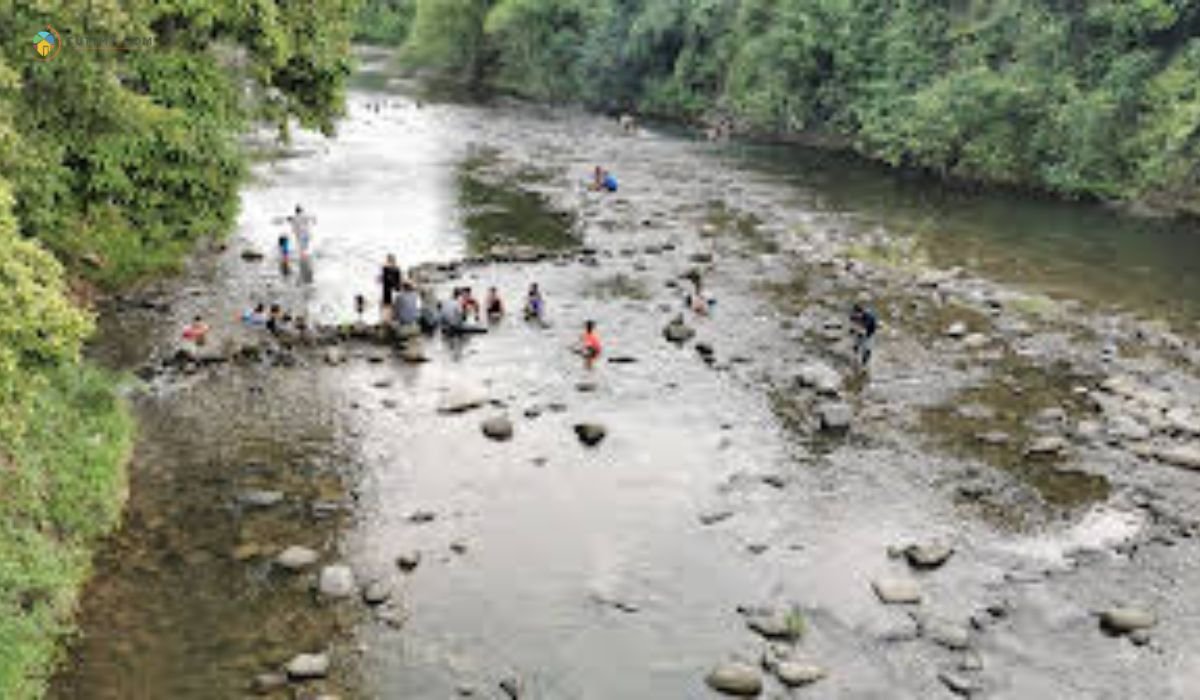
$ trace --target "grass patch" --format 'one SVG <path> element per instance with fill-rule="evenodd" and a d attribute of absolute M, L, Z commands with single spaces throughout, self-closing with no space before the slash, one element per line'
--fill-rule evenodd
<path fill-rule="evenodd" d="M 1054 300 L 1044 295 L 1036 294 L 1026 294 L 1009 302 L 1008 306 L 1022 315 L 1042 321 L 1049 320 L 1057 315 L 1057 305 Z"/>
<path fill-rule="evenodd" d="M 14 444 L 0 446 L 0 601 L 0 697 L 10 700 L 41 698 L 58 656 L 58 640 L 72 628 L 72 615 L 79 590 L 88 577 L 94 544 L 118 524 L 127 486 L 125 466 L 132 447 L 134 427 L 130 414 L 115 394 L 113 377 L 85 366 L 63 366 L 47 373 L 44 387 L 31 402 L 24 420 L 26 431 Z"/>
<path fill-rule="evenodd" d="M 849 245 L 843 250 L 843 254 L 849 258 L 863 263 L 901 270 L 916 271 L 928 268 L 930 264 L 928 256 L 919 246 L 915 238 L 893 238 L 883 242 L 864 244 L 860 243 Z"/>
<path fill-rule="evenodd" d="M 713 200 L 708 203 L 701 230 L 704 237 L 726 236 L 732 237 L 744 243 L 751 252 L 763 254 L 777 253 L 779 249 L 777 242 L 761 230 L 762 219 L 753 213 L 741 211 L 730 207 L 722 200 Z"/>

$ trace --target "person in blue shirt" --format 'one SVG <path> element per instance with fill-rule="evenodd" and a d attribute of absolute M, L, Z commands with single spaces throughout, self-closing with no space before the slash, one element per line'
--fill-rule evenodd
<path fill-rule="evenodd" d="M 601 191 L 616 192 L 618 188 L 618 183 L 616 178 L 610 172 L 598 165 L 594 169 L 592 185 L 591 183 L 590 189 L 594 191 Z"/>

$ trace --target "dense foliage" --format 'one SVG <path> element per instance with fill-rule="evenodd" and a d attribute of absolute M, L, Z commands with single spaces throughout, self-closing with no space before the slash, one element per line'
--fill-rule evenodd
<path fill-rule="evenodd" d="M 115 285 L 174 268 L 200 237 L 223 234 L 233 223 L 245 157 L 237 136 L 259 120 L 274 124 L 285 135 L 290 123 L 331 132 L 342 105 L 344 81 L 350 70 L 348 42 L 356 10 L 355 0 L 254 0 L 238 2 L 62 2 L 0 3 L 0 26 L 8 33 L 0 57 L 0 495 L 0 698 L 38 698 L 53 663 L 56 637 L 68 625 L 77 590 L 87 573 L 92 543 L 117 522 L 132 434 L 131 419 L 114 392 L 113 379 L 80 362 L 80 349 L 91 328 L 91 317 L 71 299 L 88 284 Z M 63 41 L 50 61 L 34 55 L 34 35 L 51 24 Z M 85 38 L 105 48 L 84 48 L 73 43 Z"/>
<path fill-rule="evenodd" d="M 832 137 L 866 155 L 893 164 L 927 169 L 949 176 L 1039 188 L 1067 195 L 1151 200 L 1200 214 L 1200 3 L 1187 0 L 591 0 L 408 0 L 417 20 L 407 26 L 407 59 L 543 100 L 578 100 L 601 109 L 630 109 L 683 119 L 732 118 L 742 131 L 775 134 L 801 133 Z"/>

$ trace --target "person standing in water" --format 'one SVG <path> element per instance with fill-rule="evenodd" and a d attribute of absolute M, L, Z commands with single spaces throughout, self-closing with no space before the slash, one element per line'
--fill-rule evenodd
<path fill-rule="evenodd" d="M 388 254 L 379 277 L 382 287 L 382 308 L 385 313 L 390 312 L 393 306 L 394 294 L 400 290 L 402 282 L 402 272 L 393 254 Z"/>
<path fill-rule="evenodd" d="M 542 321 L 545 308 L 545 303 L 539 288 L 539 286 L 536 282 L 531 284 L 528 291 L 525 309 L 525 316 L 526 320 L 533 320 Z"/>
<path fill-rule="evenodd" d="M 602 345 L 598 335 L 595 329 L 595 323 L 591 320 L 586 320 L 584 328 L 584 332 L 581 341 L 580 353 L 588 360 L 594 360 L 602 353 Z"/>
<path fill-rule="evenodd" d="M 485 311 L 489 321 L 497 322 L 503 317 L 505 312 L 503 303 L 496 287 L 490 287 L 485 302 Z"/>
<path fill-rule="evenodd" d="M 301 205 L 297 204 L 293 215 L 287 218 L 297 243 L 298 252 L 301 259 L 308 258 L 312 234 L 312 227 L 316 224 L 316 219 L 303 211 Z"/>
<path fill-rule="evenodd" d="M 855 339 L 854 346 L 854 354 L 861 370 L 865 370 L 871 358 L 872 352 L 872 341 L 877 329 L 878 321 L 874 312 L 857 303 L 853 306 L 850 318 Z"/>

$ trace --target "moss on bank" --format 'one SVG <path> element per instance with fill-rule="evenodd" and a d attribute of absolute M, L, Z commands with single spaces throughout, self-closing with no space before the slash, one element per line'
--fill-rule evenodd
<path fill-rule="evenodd" d="M 114 376 L 87 366 L 67 364 L 47 372 L 42 390 L 30 401 L 26 414 L 24 434 L 0 450 L 0 605 L 0 697 L 11 700 L 41 697 L 57 658 L 59 639 L 72 629 L 74 608 L 80 590 L 89 575 L 94 544 L 117 525 L 125 497 L 127 481 L 126 465 L 133 445 L 134 423 L 123 401 L 117 397 Z"/>

